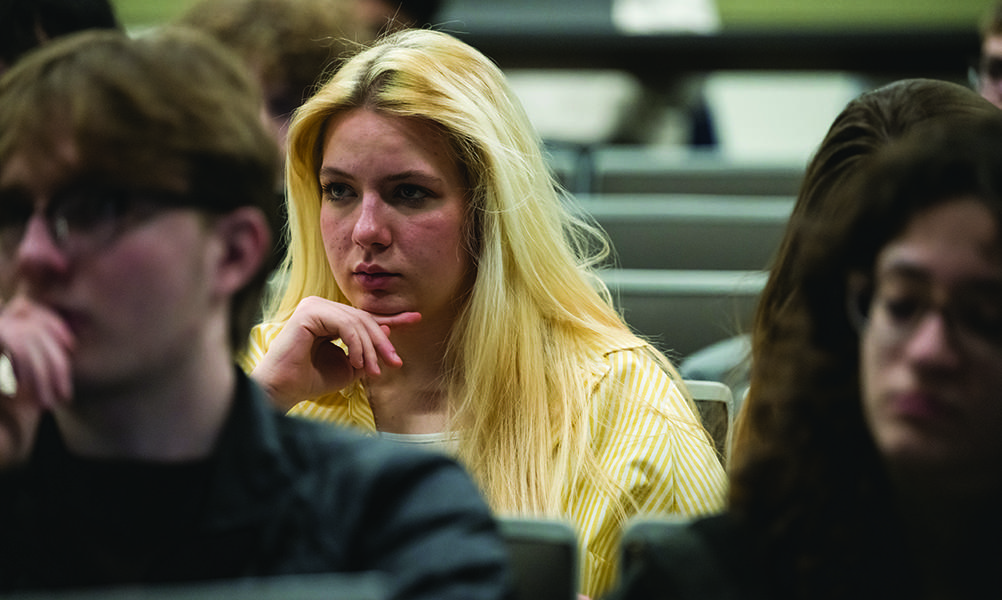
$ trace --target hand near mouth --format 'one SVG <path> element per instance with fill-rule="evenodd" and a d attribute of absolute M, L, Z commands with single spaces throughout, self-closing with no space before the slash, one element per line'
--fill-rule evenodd
<path fill-rule="evenodd" d="M 36 427 L 41 414 L 72 399 L 72 378 L 71 355 L 76 341 L 69 327 L 58 314 L 51 309 L 19 294 L 0 309 L 0 365 L 5 372 L 0 373 L 0 466 L 23 459 L 32 445 Z"/>
<path fill-rule="evenodd" d="M 380 375 L 380 363 L 386 366 L 399 367 L 403 364 L 388 337 L 391 327 L 416 323 L 422 316 L 416 312 L 407 312 L 391 315 L 375 315 L 348 305 L 317 297 L 308 297 L 301 301 L 286 324 L 272 342 L 266 354 L 251 374 L 252 378 L 265 389 L 280 407 L 288 409 L 299 402 L 343 389 L 364 374 L 375 376 Z M 340 340 L 344 347 L 334 344 L 334 340 Z"/>

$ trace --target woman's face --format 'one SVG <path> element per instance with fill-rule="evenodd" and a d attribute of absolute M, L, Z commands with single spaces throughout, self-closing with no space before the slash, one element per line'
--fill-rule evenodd
<path fill-rule="evenodd" d="M 894 472 L 923 476 L 964 477 L 973 484 L 996 472 L 1002 455 L 1002 252 L 996 220 L 986 206 L 972 198 L 959 198 L 935 206 L 915 215 L 900 236 L 888 243 L 877 256 L 874 277 L 874 299 L 861 342 L 861 376 L 865 417 L 880 452 Z"/>
<path fill-rule="evenodd" d="M 421 120 L 382 115 L 365 109 L 355 109 L 330 122 L 325 133 L 319 182 L 323 190 L 320 225 L 329 264 L 337 283 L 353 306 L 377 314 L 393 314 L 405 311 L 420 311 L 423 323 L 442 322 L 448 326 L 455 317 L 458 301 L 467 289 L 471 262 L 463 240 L 467 186 L 443 132 Z"/>

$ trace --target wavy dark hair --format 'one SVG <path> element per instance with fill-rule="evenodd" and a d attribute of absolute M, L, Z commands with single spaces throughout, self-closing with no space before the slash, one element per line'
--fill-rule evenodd
<path fill-rule="evenodd" d="M 791 594 L 797 597 L 853 597 L 865 589 L 875 594 L 879 591 L 869 580 L 877 567 L 883 574 L 904 566 L 894 564 L 900 536 L 889 502 L 888 484 L 862 415 L 858 378 L 859 340 L 846 312 L 848 272 L 869 270 L 879 250 L 923 204 L 913 192 L 921 189 L 927 206 L 963 189 L 978 190 L 931 163 L 945 159 L 945 140 L 930 148 L 931 156 L 920 159 L 911 154 L 896 173 L 879 158 L 898 140 L 932 130 L 942 123 L 969 133 L 966 123 L 1000 120 L 1000 111 L 971 90 L 955 84 L 930 80 L 906 80 L 867 93 L 849 103 L 836 119 L 808 167 L 798 200 L 759 304 L 752 334 L 751 385 L 739 419 L 732 455 L 730 511 L 752 530 L 769 567 L 792 585 Z M 881 194 L 896 193 L 896 206 L 890 213 Z M 956 155 L 960 164 L 978 158 L 965 151 Z M 903 590 L 895 585 L 888 592 L 895 597 Z"/>

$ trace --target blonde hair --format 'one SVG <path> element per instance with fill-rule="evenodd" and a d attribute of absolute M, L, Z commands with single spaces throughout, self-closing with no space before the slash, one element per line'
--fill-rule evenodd
<path fill-rule="evenodd" d="M 469 184 L 466 239 L 475 269 L 473 286 L 454 325 L 445 354 L 443 381 L 454 410 L 454 427 L 464 430 L 459 456 L 473 474 L 496 511 L 557 514 L 575 490 L 567 483 L 585 480 L 609 493 L 615 508 L 624 515 L 629 501 L 601 468 L 589 444 L 590 394 L 587 365 L 613 349 L 643 347 L 676 381 L 679 377 L 667 359 L 630 331 L 612 305 L 609 293 L 592 268 L 610 249 L 601 232 L 569 211 L 541 151 L 541 144 L 522 107 L 509 88 L 501 71 L 477 50 L 446 34 L 428 30 L 407 30 L 388 36 L 352 58 L 297 112 L 290 129 L 287 180 L 289 188 L 289 249 L 283 268 L 288 283 L 269 311 L 270 321 L 286 321 L 301 298 L 312 294 L 347 303 L 328 266 L 318 224 L 321 199 L 318 177 L 323 136 L 328 123 L 347 111 L 360 108 L 387 115 L 424 120 L 444 131 Z"/>

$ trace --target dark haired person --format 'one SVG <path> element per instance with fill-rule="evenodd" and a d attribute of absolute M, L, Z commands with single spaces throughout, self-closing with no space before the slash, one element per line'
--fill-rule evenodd
<path fill-rule="evenodd" d="M 907 134 L 875 151 L 828 199 L 826 219 L 803 225 L 794 275 L 800 280 L 797 301 L 775 315 L 774 329 L 784 334 L 760 352 L 754 367 L 763 371 L 751 411 L 744 415 L 746 435 L 733 470 L 728 510 L 724 515 L 693 522 L 654 545 L 627 575 L 615 599 L 975 598 L 996 588 L 995 570 L 1002 557 L 996 541 L 1002 532 L 1002 476 L 997 468 L 1002 452 L 1002 234 L 1002 115 L 956 115 L 914 126 Z"/>

